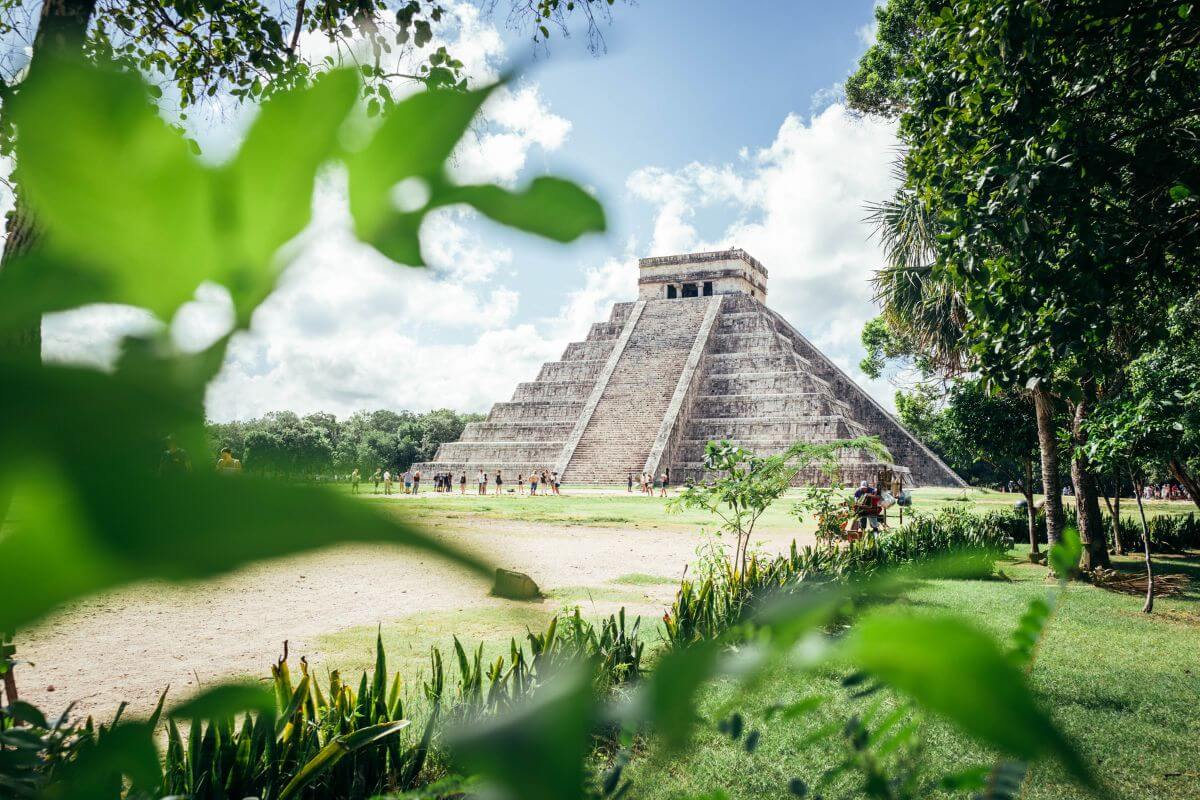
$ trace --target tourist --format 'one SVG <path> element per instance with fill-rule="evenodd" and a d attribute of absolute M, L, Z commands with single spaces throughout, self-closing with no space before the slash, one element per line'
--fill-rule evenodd
<path fill-rule="evenodd" d="M 374 484 L 374 493 L 377 494 L 379 493 L 379 487 L 381 479 L 381 469 L 377 468 L 374 472 L 372 477 Z"/>
<path fill-rule="evenodd" d="M 351 482 L 352 494 L 359 494 L 360 472 L 358 468 L 354 468 L 351 473 L 350 478 Z"/>
<path fill-rule="evenodd" d="M 404 472 L 402 477 L 404 490 L 403 490 L 406 495 L 411 493 L 413 474 L 410 467 Z"/>
<path fill-rule="evenodd" d="M 530 473 L 529 479 L 530 483 L 530 492 L 531 496 L 536 496 L 538 487 L 539 479 L 537 471 L 535 470 Z"/>
<path fill-rule="evenodd" d="M 667 497 L 669 486 L 670 481 L 669 476 L 669 467 L 666 467 L 661 477 L 661 497 Z"/>
<path fill-rule="evenodd" d="M 498 496 L 502 495 L 502 491 L 503 482 L 501 470 L 497 469 L 495 477 L 495 492 Z"/>
<path fill-rule="evenodd" d="M 182 477 L 191 473 L 192 467 L 188 453 L 182 448 L 178 447 L 173 435 L 169 435 L 164 439 L 165 449 L 161 454 L 158 470 L 159 477 L 168 479 Z"/>
<path fill-rule="evenodd" d="M 517 478 L 518 488 L 518 495 L 524 495 L 524 487 L 525 483 L 523 473 L 519 473 Z"/>
<path fill-rule="evenodd" d="M 482 468 L 478 470 L 477 479 L 477 493 L 480 495 L 487 495 L 487 474 Z"/>
<path fill-rule="evenodd" d="M 560 495 L 560 488 L 559 475 L 557 471 L 551 471 L 551 484 L 553 491 L 553 495 Z"/>
<path fill-rule="evenodd" d="M 227 446 L 220 451 L 220 455 L 215 466 L 215 470 L 218 474 L 227 475 L 240 473 L 242 469 L 242 465 L 240 460 L 233 458 L 232 450 Z"/>
<path fill-rule="evenodd" d="M 881 496 L 867 481 L 862 481 L 859 488 L 854 495 L 854 503 L 857 520 L 856 528 L 865 532 L 869 525 L 872 530 L 878 530 L 880 523 L 880 515 L 882 511 Z"/>
<path fill-rule="evenodd" d="M 383 473 L 383 477 L 384 495 L 391 495 L 392 477 L 390 470 L 385 470 Z"/>
<path fill-rule="evenodd" d="M 627 493 L 632 493 L 633 479 L 632 472 L 627 473 Z"/>
<path fill-rule="evenodd" d="M 420 470 L 413 471 L 413 480 L 412 491 L 415 496 L 419 491 L 419 487 L 421 478 L 421 474 Z"/>

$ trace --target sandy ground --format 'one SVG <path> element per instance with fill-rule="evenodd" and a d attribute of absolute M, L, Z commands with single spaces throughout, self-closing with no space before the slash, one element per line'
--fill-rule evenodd
<path fill-rule="evenodd" d="M 35 663 L 17 671 L 22 697 L 55 714 L 75 701 L 75 712 L 107 719 L 124 699 L 133 713 L 146 714 L 167 685 L 176 700 L 221 677 L 266 675 L 288 639 L 293 657 L 304 654 L 320 662 L 314 643 L 321 634 L 393 620 L 424 611 L 456 611 L 508 602 L 487 596 L 487 582 L 425 555 L 395 548 L 356 546 L 337 548 L 250 567 L 201 585 L 141 584 L 75 604 L 18 637 L 19 657 Z M 672 531 L 550 526 L 510 521 L 454 520 L 432 528 L 437 535 L 485 555 L 493 564 L 528 572 L 544 590 L 598 585 L 632 572 L 678 577 L 693 558 L 700 536 Z M 785 548 L 793 536 L 780 533 L 756 537 L 768 549 Z M 669 603 L 673 590 L 669 585 L 650 592 L 651 602 Z"/>

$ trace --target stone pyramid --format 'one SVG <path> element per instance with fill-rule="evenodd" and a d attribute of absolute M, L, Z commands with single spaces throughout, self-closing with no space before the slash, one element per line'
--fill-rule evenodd
<path fill-rule="evenodd" d="M 432 462 L 415 465 L 425 473 L 466 471 L 470 484 L 481 468 L 492 478 L 498 468 L 508 484 L 535 470 L 557 470 L 566 484 L 621 484 L 645 470 L 657 476 L 669 467 L 672 483 L 704 478 L 703 455 L 707 441 L 727 439 L 760 455 L 779 453 L 797 441 L 819 442 L 870 434 L 879 436 L 897 463 L 884 465 L 862 451 L 848 451 L 841 456 L 842 482 L 873 481 L 883 467 L 902 473 L 906 486 L 964 486 L 963 480 L 785 320 L 766 306 L 767 270 L 741 249 L 641 259 L 638 301 L 615 304 L 608 321 L 593 324 L 585 341 L 570 343 L 559 361 L 544 363 L 535 381 L 519 384 L 511 400 L 495 404 L 486 421 L 468 424 L 458 442 L 442 444 Z M 798 484 L 823 481 L 818 473 L 798 475 Z"/>

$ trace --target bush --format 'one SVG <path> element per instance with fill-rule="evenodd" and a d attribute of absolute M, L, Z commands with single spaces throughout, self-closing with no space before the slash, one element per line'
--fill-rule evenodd
<path fill-rule="evenodd" d="M 944 509 L 933 515 L 916 513 L 909 525 L 837 548 L 825 546 L 799 548 L 793 540 L 789 555 L 770 557 L 751 552 L 741 575 L 726 561 L 718 561 L 702 579 L 683 581 L 671 608 L 664 616 L 664 637 L 671 647 L 681 647 L 703 639 L 715 639 L 743 620 L 752 605 L 771 593 L 790 591 L 818 583 L 866 577 L 887 568 L 952 554 L 959 556 L 947 577 L 965 577 L 991 573 L 995 561 L 1014 544 L 1006 512 L 977 515 L 955 509 Z"/>
<path fill-rule="evenodd" d="M 1179 553 L 1189 550 L 1200 549 L 1200 521 L 1193 512 L 1186 515 L 1164 515 L 1148 518 L 1151 551 L 1155 553 Z M 1122 514 L 1119 527 L 1121 545 L 1124 552 L 1141 551 L 1142 547 L 1140 519 Z M 1004 521 L 1016 541 L 1027 541 L 1028 534 L 1025 512 L 993 512 L 999 517 L 1009 514 Z M 1039 510 L 1037 517 L 1037 530 L 1040 542 L 1046 544 L 1045 515 Z M 1066 525 L 1078 528 L 1078 516 L 1074 507 L 1066 507 L 1064 510 Z M 1111 515 L 1102 512 L 1103 525 L 1108 543 L 1112 547 Z M 1127 502 L 1137 502 L 1122 498 Z"/>
<path fill-rule="evenodd" d="M 195 799 L 254 797 L 269 800 L 333 798 L 352 800 L 421 787 L 446 769 L 437 745 L 437 733 L 444 723 L 469 723 L 498 714 L 524 701 L 568 662 L 586 660 L 595 665 L 595 691 L 600 694 L 642 675 L 643 644 L 638 638 L 638 622 L 627 628 L 624 610 L 594 626 L 576 612 L 553 619 L 543 633 L 528 632 L 524 644 L 511 639 L 509 655 L 484 664 L 481 646 L 470 652 L 454 638 L 455 668 L 447 669 L 440 649 L 431 649 L 429 674 L 415 699 L 406 695 L 401 674 L 388 675 L 386 655 L 378 638 L 374 673 L 363 673 L 356 684 L 344 681 L 335 669 L 322 684 L 302 658 L 299 674 L 294 676 L 285 658 L 272 668 L 274 708 L 242 715 L 193 720 L 183 731 L 172 716 L 165 719 L 166 750 L 161 787 L 135 786 L 123 791 L 118 781 L 96 797 L 129 798 L 184 796 Z M 20 783 L 32 793 L 64 769 L 71 771 L 95 753 L 100 758 L 103 741 L 117 725 L 94 725 L 91 719 L 78 728 L 48 725 L 34 709 L 20 719 L 29 725 L 20 732 L 25 746 L 39 740 L 38 748 L 28 747 L 31 762 Z M 18 720 L 0 707 L 0 744 L 5 744 Z M 149 725 L 157 728 L 162 701 Z"/>

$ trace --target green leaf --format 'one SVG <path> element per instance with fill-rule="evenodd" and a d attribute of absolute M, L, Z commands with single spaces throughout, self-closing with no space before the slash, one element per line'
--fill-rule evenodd
<path fill-rule="evenodd" d="M 262 267 L 269 264 L 279 247 L 299 234 L 310 221 L 315 172 L 337 149 L 337 134 L 357 96 L 359 82 L 354 70 L 346 69 L 325 73 L 308 89 L 281 93 L 264 103 L 234 161 L 225 169 L 231 194 L 232 217 L 236 220 L 241 258 L 219 281 L 231 288 L 236 306 L 245 314 L 261 301 L 273 283 L 274 274 L 263 280 Z M 258 290 L 242 295 L 253 285 Z"/>
<path fill-rule="evenodd" d="M 482 104 L 497 86 L 493 85 L 475 91 L 459 92 L 433 89 L 420 92 L 393 106 L 368 144 L 347 158 L 349 177 L 349 203 L 357 235 L 389 257 L 414 266 L 424 265 L 415 238 L 420 219 L 404 222 L 397 230 L 395 217 L 408 215 L 396 211 L 391 192 L 399 183 L 409 178 L 440 179 L 445 163 Z"/>
<path fill-rule="evenodd" d="M 514 192 L 492 185 L 459 187 L 447 192 L 446 201 L 467 203 L 497 222 L 561 242 L 570 242 L 587 232 L 602 232 L 605 228 L 604 212 L 598 201 L 576 184 L 555 177 L 538 177 L 523 192 Z"/>
<path fill-rule="evenodd" d="M 300 552 L 343 541 L 388 542 L 428 551 L 488 577 L 491 571 L 484 563 L 394 518 L 325 490 L 290 486 L 246 476 L 222 480 L 207 463 L 193 464 L 193 474 L 172 478 L 156 474 L 164 434 L 171 433 L 198 457 L 204 450 L 202 428 L 198 425 L 200 401 L 192 386 L 182 387 L 159 371 L 121 373 L 123 380 L 88 370 L 47 366 L 35 368 L 0 365 L 0 442 L 4 440 L 9 461 L 0 467 L 0 482 L 17 486 L 11 532 L 0 540 L 0 560 L 14 578 L 0 585 L 0 630 L 22 627 L 60 604 L 84 595 L 144 578 L 189 579 L 210 576 L 253 561 Z"/>
<path fill-rule="evenodd" d="M 6 711 L 13 719 L 41 729 L 47 729 L 49 726 L 43 713 L 36 706 L 24 701 L 17 700 L 12 702 L 7 706 Z"/>
<path fill-rule="evenodd" d="M 285 800 L 298 792 L 336 764 L 345 756 L 397 733 L 411 723 L 407 720 L 399 720 L 366 727 L 337 738 L 327 744 L 309 761 L 300 770 L 284 788 L 279 796 L 279 800 Z"/>
<path fill-rule="evenodd" d="M 1074 527 L 1067 527 L 1062 530 L 1061 539 L 1049 550 L 1048 561 L 1059 580 L 1065 580 L 1077 570 L 1082 548 L 1078 532 Z"/>
<path fill-rule="evenodd" d="M 76 800 L 108 800 L 121 794 L 122 777 L 128 778 L 132 785 L 131 794 L 157 792 L 162 780 L 159 758 L 150 727 L 143 723 L 123 723 L 101 732 L 95 744 L 82 747 L 74 760 L 65 763 L 56 775 L 51 795 Z"/>
<path fill-rule="evenodd" d="M 13 120 L 21 131 L 16 150 L 22 189 L 47 233 L 47 246 L 59 259 L 71 261 L 77 268 L 103 273 L 108 292 L 96 298 L 146 307 L 165 319 L 192 296 L 198 284 L 219 274 L 223 258 L 218 248 L 218 224 L 212 180 L 190 153 L 184 140 L 158 116 L 142 81 L 134 75 L 62 61 L 46 61 L 30 77 L 12 104 Z"/>
<path fill-rule="evenodd" d="M 720 652 L 715 642 L 704 642 L 686 649 L 671 651 L 662 657 L 645 686 L 638 701 L 664 743 L 668 751 L 678 751 L 687 745 L 696 721 L 695 698 L 702 685 L 714 676 L 718 669 Z"/>
<path fill-rule="evenodd" d="M 1183 201 L 1192 196 L 1192 193 L 1190 189 L 1187 185 L 1181 183 L 1177 183 L 1170 188 L 1169 195 L 1172 201 L 1177 202 Z"/>
<path fill-rule="evenodd" d="M 950 617 L 911 617 L 892 613 L 871 615 L 854 625 L 843 646 L 843 653 L 852 663 L 906 695 L 924 708 L 949 720 L 966 733 L 1003 752 L 1028 761 L 1047 756 L 1055 757 L 1079 783 L 1096 788 L 1095 778 L 1076 750 L 1036 703 L 1022 671 L 1004 654 L 991 636 L 968 622 Z"/>
<path fill-rule="evenodd" d="M 583 797 L 584 760 L 591 747 L 591 728 L 595 713 L 591 690 L 591 671 L 585 663 L 569 665 L 534 694 L 532 701 L 500 717 L 459 730 L 451 736 L 452 752 L 471 773 L 478 773 L 494 786 L 499 796 L 513 800 L 566 800 Z"/>
<path fill-rule="evenodd" d="M 269 712 L 275 709 L 274 693 L 270 689 L 256 684 L 236 683 L 225 683 L 203 691 L 172 709 L 168 714 L 174 718 L 199 718 L 212 720 L 230 717 L 242 712 L 250 711 Z"/>

